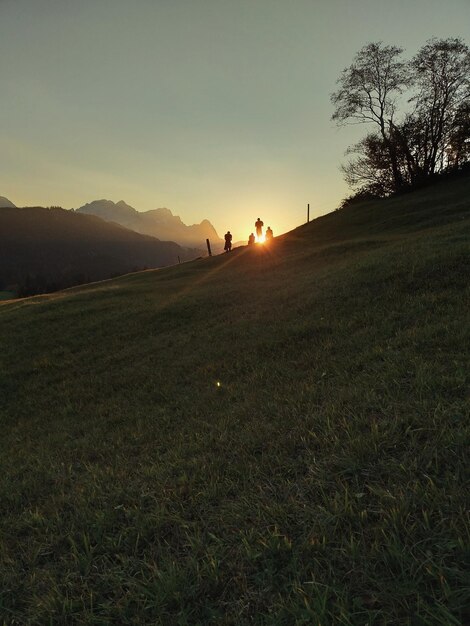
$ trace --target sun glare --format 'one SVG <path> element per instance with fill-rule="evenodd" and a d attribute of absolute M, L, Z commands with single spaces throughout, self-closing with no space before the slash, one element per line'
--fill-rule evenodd
<path fill-rule="evenodd" d="M 265 235 L 264 233 L 260 236 L 256 236 L 256 243 L 263 244 L 265 243 Z"/>

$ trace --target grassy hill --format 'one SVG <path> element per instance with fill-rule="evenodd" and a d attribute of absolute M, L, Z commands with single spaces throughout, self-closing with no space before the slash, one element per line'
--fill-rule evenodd
<path fill-rule="evenodd" d="M 239 249 L 229 254 L 0 305 L 0 510 L 0 619 L 5 624 L 176 624 L 455 625 L 468 623 L 468 492 L 465 487 L 468 437 L 470 179 L 465 178 L 397 198 L 338 211 L 275 240 L 271 249 Z"/>

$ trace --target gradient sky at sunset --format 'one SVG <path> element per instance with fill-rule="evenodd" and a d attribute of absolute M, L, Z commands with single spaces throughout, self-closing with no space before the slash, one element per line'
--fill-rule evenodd
<path fill-rule="evenodd" d="M 19 205 L 78 207 L 96 198 L 123 200 L 142 211 L 165 205 L 189 224 L 209 218 L 220 234 L 229 228 L 238 240 L 247 237 L 258 215 L 278 233 L 293 228 L 304 220 L 306 203 L 310 201 L 312 216 L 333 210 L 348 192 L 338 168 L 346 148 L 365 128 L 337 129 L 330 120 L 332 108 L 328 98 L 340 73 L 360 47 L 371 40 L 404 46 L 410 57 L 429 37 L 459 36 L 470 40 L 470 0 L 185 0 L 0 0 L 0 46 L 1 110 L 0 193 Z"/>

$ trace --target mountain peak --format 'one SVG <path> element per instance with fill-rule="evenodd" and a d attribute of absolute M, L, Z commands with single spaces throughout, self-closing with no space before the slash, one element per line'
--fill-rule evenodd
<path fill-rule="evenodd" d="M 0 196 L 0 208 L 16 208 L 16 206 L 8 199 L 6 197 Z"/>
<path fill-rule="evenodd" d="M 155 237 L 163 241 L 175 241 L 180 245 L 195 248 L 204 248 L 206 238 L 210 238 L 212 243 L 216 246 L 222 242 L 209 220 L 205 219 L 199 224 L 186 225 L 179 216 L 173 214 L 171 210 L 165 207 L 158 208 L 147 211 L 138 211 L 122 200 L 115 203 L 109 200 L 102 199 L 91 202 L 77 209 L 78 212 L 92 214 L 106 220 L 120 224 L 137 232 Z"/>
<path fill-rule="evenodd" d="M 138 212 L 132 207 L 122 200 L 116 203 L 110 200 L 102 199 L 90 202 L 77 209 L 77 212 L 94 215 L 108 221 L 116 222 L 126 227 L 132 228 L 132 223 L 135 219 Z"/>

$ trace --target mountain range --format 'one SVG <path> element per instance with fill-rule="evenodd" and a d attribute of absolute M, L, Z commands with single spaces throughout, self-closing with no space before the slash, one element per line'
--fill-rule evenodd
<path fill-rule="evenodd" d="M 183 223 L 180 217 L 175 215 L 167 208 L 159 208 L 142 212 L 137 210 L 122 200 L 116 203 L 105 199 L 93 201 L 75 210 L 75 212 L 94 215 L 108 221 L 114 222 L 141 234 L 149 235 L 165 241 L 173 241 L 183 246 L 194 248 L 205 249 L 207 237 L 209 239 L 213 248 L 218 249 L 223 245 L 223 241 L 219 236 L 211 223 L 206 219 L 199 224 L 187 225 Z"/>

